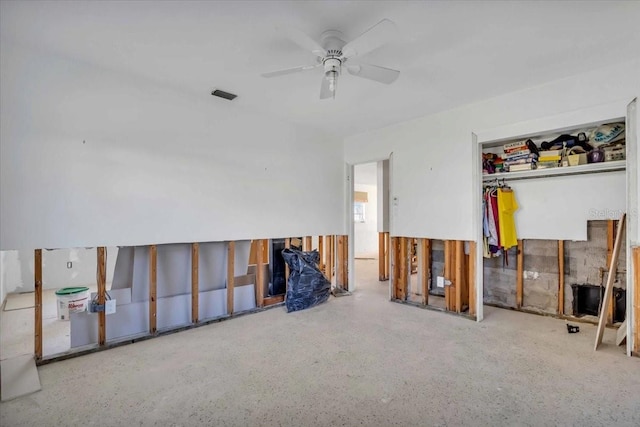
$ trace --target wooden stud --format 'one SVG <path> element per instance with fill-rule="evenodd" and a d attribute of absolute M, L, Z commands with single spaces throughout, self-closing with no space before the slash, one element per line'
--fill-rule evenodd
<path fill-rule="evenodd" d="M 321 235 L 319 236 L 318 237 L 318 248 L 319 256 L 318 269 L 322 271 L 324 268 L 323 260 L 324 246 L 323 236 Z"/>
<path fill-rule="evenodd" d="M 469 316 L 476 316 L 477 312 L 476 307 L 476 286 L 475 282 L 476 266 L 476 242 L 472 240 L 469 244 L 469 260 L 468 277 L 469 299 Z"/>
<path fill-rule="evenodd" d="M 343 263 L 342 263 L 344 278 L 344 290 L 349 290 L 349 254 L 348 235 L 344 235 L 343 256 Z"/>
<path fill-rule="evenodd" d="M 98 305 L 104 306 L 106 302 L 106 251 L 105 247 L 97 247 L 97 301 Z M 98 328 L 99 336 L 98 343 L 100 347 L 106 345 L 106 315 L 105 310 L 98 312 Z"/>
<path fill-rule="evenodd" d="M 192 243 L 191 248 L 191 303 L 192 323 L 198 323 L 199 317 L 199 243 Z"/>
<path fill-rule="evenodd" d="M 227 314 L 232 315 L 234 311 L 235 271 L 235 242 L 230 240 L 227 244 L 227 281 L 226 279 L 227 287 Z M 258 283 L 262 283 L 257 280 L 258 274 L 258 268 L 256 271 L 256 290 L 258 287 Z"/>
<path fill-rule="evenodd" d="M 326 238 L 326 245 L 327 245 L 325 253 L 325 275 L 330 282 L 332 280 L 333 272 L 333 260 L 332 256 L 333 252 L 333 247 L 332 236 L 328 235 Z"/>
<path fill-rule="evenodd" d="M 258 242 L 257 240 L 251 240 L 250 250 L 249 261 L 249 265 L 255 265 L 256 263 L 257 258 Z"/>
<path fill-rule="evenodd" d="M 622 236 L 625 226 L 626 213 L 623 214 L 617 230 L 613 253 L 609 267 L 609 273 L 605 290 L 603 301 L 607 301 L 612 297 L 619 255 L 622 244 Z M 603 306 L 600 312 L 596 340 L 594 346 L 595 351 L 602 342 L 606 320 L 606 306 Z"/>
<path fill-rule="evenodd" d="M 449 245 L 449 241 L 444 239 L 443 243 L 444 247 L 443 252 L 444 263 L 443 264 L 443 272 L 442 274 L 445 280 L 445 281 L 450 279 L 449 272 L 451 266 L 451 262 L 449 258 L 450 254 Z M 449 291 L 450 285 L 445 284 L 444 289 L 445 307 L 448 311 L 449 308 Z"/>
<path fill-rule="evenodd" d="M 336 235 L 336 259 L 335 270 L 336 284 L 336 288 L 342 288 L 342 271 L 341 267 L 342 255 L 343 251 L 342 250 L 344 243 L 343 239 L 341 235 Z"/>
<path fill-rule="evenodd" d="M 311 251 L 312 249 L 312 237 L 310 236 L 306 236 L 304 239 L 304 245 L 303 250 L 306 251 Z"/>
<path fill-rule="evenodd" d="M 558 290 L 558 314 L 563 317 L 564 313 L 564 293 L 565 283 L 564 244 L 564 240 L 558 240 L 558 262 L 559 270 L 558 277 L 559 281 Z"/>
<path fill-rule="evenodd" d="M 336 287 L 341 289 L 345 289 L 344 258 L 345 236 L 339 235 L 337 238 L 337 250 L 336 273 Z"/>
<path fill-rule="evenodd" d="M 290 272 L 288 264 L 285 261 L 285 286 L 287 286 Z M 285 241 L 285 249 L 290 249 L 291 247 L 291 240 L 290 238 L 286 238 Z"/>
<path fill-rule="evenodd" d="M 263 272 L 264 258 L 263 260 L 264 253 L 263 249 L 264 241 L 263 239 L 258 240 L 258 245 L 256 265 L 256 281 L 255 288 L 256 306 L 261 308 L 264 304 L 264 291 L 263 286 L 264 276 Z"/>
<path fill-rule="evenodd" d="M 42 292 L 43 288 L 42 275 L 42 250 L 37 248 L 34 252 L 34 295 L 35 319 L 34 326 L 35 324 L 34 337 L 34 351 L 36 360 L 42 360 L 43 354 L 42 318 Z"/>
<path fill-rule="evenodd" d="M 633 313 L 631 318 L 633 319 L 632 331 L 633 339 L 633 353 L 636 355 L 640 355 L 640 247 L 635 247 L 632 249 L 633 267 L 633 303 L 632 308 Z M 631 316 L 627 316 L 628 320 Z"/>
<path fill-rule="evenodd" d="M 399 237 L 391 237 L 390 240 L 391 248 L 390 246 L 391 258 L 391 269 L 392 273 L 391 277 L 392 295 L 392 299 L 398 299 L 400 294 L 399 287 L 400 274 L 399 245 Z"/>
<path fill-rule="evenodd" d="M 285 295 L 277 295 L 273 296 L 269 296 L 264 298 L 264 307 L 284 302 L 284 299 Z"/>
<path fill-rule="evenodd" d="M 389 280 L 390 270 L 390 234 L 389 232 L 385 232 L 385 276 L 387 280 Z"/>
<path fill-rule="evenodd" d="M 519 239 L 517 242 L 517 257 L 516 264 L 517 262 L 516 293 L 516 305 L 519 310 L 523 306 L 523 291 L 524 269 L 524 255 L 523 240 Z"/>
<path fill-rule="evenodd" d="M 149 248 L 149 324 L 150 334 L 155 335 L 157 332 L 157 245 L 150 245 Z"/>
<path fill-rule="evenodd" d="M 449 285 L 445 285 L 444 291 L 445 297 L 445 306 L 447 310 L 452 310 L 452 288 L 454 285 L 454 279 L 452 276 L 452 270 L 453 272 L 452 264 L 451 247 L 453 246 L 451 241 L 445 239 L 444 244 L 444 269 L 443 273 L 444 279 L 449 281 L 453 284 Z"/>
<path fill-rule="evenodd" d="M 614 245 L 614 241 L 616 233 L 616 220 L 608 220 L 607 223 L 607 266 L 610 264 L 613 253 Z M 614 312 L 614 302 L 615 298 L 612 294 L 612 298 L 607 302 L 607 324 L 613 324 Z"/>
<path fill-rule="evenodd" d="M 448 259 L 449 261 L 449 269 L 447 279 L 452 283 L 448 287 L 449 292 L 448 307 L 448 311 L 455 311 L 455 305 L 456 285 L 457 287 L 456 278 L 456 262 L 455 241 L 451 240 L 453 241 L 449 241 L 448 249 L 449 253 Z"/>
<path fill-rule="evenodd" d="M 420 281 L 422 297 L 422 305 L 428 305 L 429 291 L 429 283 L 431 275 L 431 239 L 420 239 L 421 250 L 422 256 L 420 261 L 421 263 L 421 272 Z"/>
<path fill-rule="evenodd" d="M 464 241 L 458 240 L 455 243 L 455 310 L 458 314 L 462 312 L 462 292 L 464 285 Z"/>
<path fill-rule="evenodd" d="M 262 256 L 263 262 L 268 263 L 269 257 L 269 247 L 270 247 L 268 238 L 263 241 L 262 248 Z"/>
<path fill-rule="evenodd" d="M 469 288 L 470 284 L 469 275 L 469 271 L 470 265 L 472 261 L 470 257 L 470 252 L 468 253 L 463 253 L 463 279 L 462 281 L 464 285 L 462 289 L 461 295 L 462 303 L 462 311 L 468 310 L 469 306 Z M 463 246 L 469 247 L 471 243 L 463 242 Z"/>
<path fill-rule="evenodd" d="M 407 291 L 408 263 L 408 255 L 407 251 L 408 247 L 408 239 L 404 237 L 398 237 L 399 245 L 399 257 L 398 261 L 399 265 L 398 290 L 398 299 L 403 300 L 407 300 Z"/>
<path fill-rule="evenodd" d="M 384 271 L 385 269 L 384 265 L 385 261 L 385 249 L 384 245 L 385 241 L 384 233 L 379 231 L 378 236 L 378 259 L 379 281 L 384 281 L 385 279 Z"/>

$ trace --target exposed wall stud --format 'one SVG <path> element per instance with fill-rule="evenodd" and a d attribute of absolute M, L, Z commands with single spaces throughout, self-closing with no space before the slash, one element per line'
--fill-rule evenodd
<path fill-rule="evenodd" d="M 616 225 L 617 225 L 615 220 L 607 220 L 607 261 L 606 265 L 609 266 L 613 254 L 614 246 L 614 241 L 616 233 Z M 607 324 L 613 324 L 614 312 L 614 302 L 615 298 L 612 294 L 612 298 L 607 302 Z"/>
<path fill-rule="evenodd" d="M 199 243 L 192 243 L 191 248 L 191 300 L 192 304 L 191 308 L 192 318 L 192 323 L 198 323 L 199 317 Z"/>
<path fill-rule="evenodd" d="M 519 310 L 523 304 L 523 291 L 524 269 L 523 265 L 524 263 L 524 255 L 523 240 L 517 240 L 517 244 L 516 275 L 516 305 Z"/>
<path fill-rule="evenodd" d="M 406 293 L 407 287 L 407 239 L 404 237 L 399 237 L 398 240 L 399 248 L 398 259 L 397 263 L 399 264 L 398 287 L 398 293 L 397 298 L 404 301 L 408 298 Z"/>
<path fill-rule="evenodd" d="M 558 267 L 559 265 L 558 280 L 558 315 L 563 316 L 564 314 L 564 290 L 565 286 L 564 257 L 564 241 L 559 239 L 558 244 Z"/>
<path fill-rule="evenodd" d="M 384 254 L 385 260 L 384 269 L 385 267 L 384 274 L 387 280 L 389 280 L 390 270 L 390 236 L 389 232 L 384 232 L 385 238 L 385 249 Z"/>
<path fill-rule="evenodd" d="M 392 270 L 391 279 L 392 295 L 392 299 L 398 299 L 400 294 L 401 294 L 400 289 L 401 284 L 400 281 L 400 263 L 399 257 L 400 253 L 399 246 L 400 237 L 390 237 L 391 245 L 391 272 Z"/>
<path fill-rule="evenodd" d="M 321 272 L 324 268 L 324 262 L 323 264 L 324 256 L 323 258 L 324 250 L 324 240 L 322 235 L 318 236 L 318 246 L 319 258 L 318 267 Z"/>
<path fill-rule="evenodd" d="M 288 281 L 290 272 L 288 264 L 285 261 L 285 287 L 289 286 L 288 285 Z M 291 247 L 291 240 L 290 238 L 286 238 L 284 243 L 285 249 L 290 249 Z"/>
<path fill-rule="evenodd" d="M 384 232 L 380 232 L 378 235 L 378 263 L 379 281 L 382 281 L 386 280 L 385 275 L 385 239 Z"/>
<path fill-rule="evenodd" d="M 154 335 L 157 331 L 157 265 L 157 245 L 150 245 L 149 248 L 149 324 L 150 334 Z"/>
<path fill-rule="evenodd" d="M 106 251 L 105 247 L 97 247 L 97 304 L 104 306 L 106 302 Z M 106 343 L 106 315 L 105 310 L 98 312 L 98 327 L 99 337 L 98 342 L 99 346 L 104 346 Z"/>
<path fill-rule="evenodd" d="M 465 277 L 464 276 L 464 241 L 458 240 L 455 243 L 455 310 L 458 314 L 462 312 L 462 308 L 463 302 L 462 297 Z"/>
<path fill-rule="evenodd" d="M 42 279 L 42 250 L 37 248 L 34 252 L 34 298 L 35 316 L 34 323 L 35 327 L 34 336 L 34 351 L 36 360 L 41 360 L 43 356 L 42 316 L 42 288 L 43 284 Z"/>
<path fill-rule="evenodd" d="M 234 311 L 234 299 L 235 285 L 234 281 L 235 273 L 235 242 L 230 240 L 227 244 L 227 281 L 226 279 L 227 287 L 227 314 L 232 315 Z M 258 274 L 256 271 L 256 290 L 258 287 L 258 283 L 261 283 L 257 280 Z M 262 253 L 261 251 L 256 253 Z"/>
<path fill-rule="evenodd" d="M 633 283 L 633 311 L 632 315 L 633 323 L 632 327 L 633 341 L 633 352 L 636 356 L 640 356 L 640 247 L 634 247 L 632 252 L 633 264 L 633 276 L 634 274 Z"/>
<path fill-rule="evenodd" d="M 304 239 L 304 245 L 303 250 L 306 251 L 311 251 L 312 249 L 312 237 L 310 236 L 306 236 Z"/>
<path fill-rule="evenodd" d="M 609 266 L 609 274 L 608 276 L 604 294 L 603 301 L 607 301 L 612 297 L 619 255 L 622 244 L 622 233 L 624 232 L 626 215 L 626 213 L 622 215 L 622 216 L 617 230 L 613 254 Z M 598 346 L 601 344 L 604 332 L 606 321 L 606 307 L 602 307 L 600 312 L 596 340 L 594 346 L 594 350 L 597 350 Z"/>
<path fill-rule="evenodd" d="M 472 240 L 469 244 L 469 260 L 468 277 L 469 299 L 469 315 L 475 317 L 477 313 L 476 306 L 476 285 L 475 281 L 476 269 L 476 264 L 475 260 L 476 254 L 476 242 Z"/>
<path fill-rule="evenodd" d="M 451 311 L 455 309 L 454 299 L 456 295 L 452 292 L 455 285 L 455 280 L 452 273 L 453 271 L 453 265 L 454 259 L 452 255 L 453 242 L 445 239 L 444 244 L 444 270 L 443 275 L 445 279 L 450 281 L 452 283 L 449 285 L 445 285 L 444 291 L 445 295 L 445 306 L 447 310 Z"/>
<path fill-rule="evenodd" d="M 258 244 L 256 268 L 256 282 L 255 287 L 256 307 L 263 307 L 264 303 L 264 291 L 263 286 L 264 276 L 263 272 L 264 258 L 263 259 L 264 253 L 263 247 L 264 245 L 264 240 L 258 240 Z"/>
<path fill-rule="evenodd" d="M 334 236 L 328 235 L 326 238 L 327 245 L 325 265 L 325 274 L 328 280 L 332 282 L 333 275 L 334 259 Z"/>
<path fill-rule="evenodd" d="M 348 236 L 342 235 L 337 236 L 337 255 L 338 257 L 336 267 L 336 287 L 344 290 L 348 290 Z"/>
<path fill-rule="evenodd" d="M 420 284 L 422 296 L 422 305 L 428 305 L 429 291 L 429 286 L 431 275 L 431 239 L 420 239 L 421 251 L 421 258 L 419 261 L 421 264 L 421 271 Z"/>

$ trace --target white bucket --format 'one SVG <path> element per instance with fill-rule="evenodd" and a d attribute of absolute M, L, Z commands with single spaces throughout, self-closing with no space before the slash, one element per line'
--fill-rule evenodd
<path fill-rule="evenodd" d="M 88 303 L 89 293 L 89 288 L 85 287 L 73 287 L 71 288 L 64 288 L 56 291 L 57 303 L 57 312 L 59 320 L 69 320 L 71 313 L 86 311 Z"/>

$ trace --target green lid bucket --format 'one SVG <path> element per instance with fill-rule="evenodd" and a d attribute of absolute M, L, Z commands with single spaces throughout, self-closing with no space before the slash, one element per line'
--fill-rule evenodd
<path fill-rule="evenodd" d="M 67 287 L 56 291 L 55 294 L 61 296 L 65 295 L 66 296 L 72 295 L 88 291 L 90 289 L 87 287 Z"/>

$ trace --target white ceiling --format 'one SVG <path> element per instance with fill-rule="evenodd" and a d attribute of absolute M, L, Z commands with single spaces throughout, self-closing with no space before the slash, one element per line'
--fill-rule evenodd
<path fill-rule="evenodd" d="M 608 65 L 640 57 L 640 2 L 544 2 L 328 1 L 272 2 L 268 1 L 172 2 L 167 1 L 117 2 L 17 2 L 1 1 L 0 36 L 3 41 L 13 41 L 116 70 L 132 73 L 206 98 L 214 86 L 238 94 L 241 107 L 344 136 L 354 134 Z M 259 75 L 263 72 L 313 63 L 315 58 L 285 38 L 276 28 L 297 28 L 316 38 L 326 29 L 339 29 L 350 41 L 383 18 L 389 18 L 397 24 L 400 33 L 397 40 L 367 55 L 362 61 L 401 70 L 400 79 L 388 86 L 346 74 L 340 79 L 336 100 L 319 100 L 321 69 L 267 80 Z"/>

